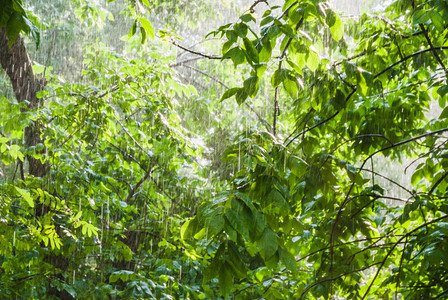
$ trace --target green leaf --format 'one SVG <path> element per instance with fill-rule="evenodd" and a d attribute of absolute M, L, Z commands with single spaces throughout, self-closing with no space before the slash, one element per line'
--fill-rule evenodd
<path fill-rule="evenodd" d="M 251 15 L 253 14 L 244 14 L 246 15 L 242 15 L 240 18 L 243 22 L 247 23 L 251 21 L 256 22 L 256 19 Z"/>
<path fill-rule="evenodd" d="M 253 239 L 259 239 L 263 233 L 267 225 L 266 221 L 263 215 L 264 214 L 258 213 L 260 212 L 255 212 L 253 215 L 254 223 L 252 228 L 250 229 L 253 231 L 252 236 L 253 234 Z"/>
<path fill-rule="evenodd" d="M 319 61 L 319 55 L 313 51 L 309 51 L 307 55 L 306 64 L 312 72 L 316 71 L 317 67 L 318 69 Z"/>
<path fill-rule="evenodd" d="M 233 288 L 233 281 L 232 270 L 231 266 L 227 263 L 224 263 L 221 267 L 220 271 L 219 272 L 219 285 L 221 293 L 224 297 L 224 299 L 230 294 Z"/>
<path fill-rule="evenodd" d="M 269 259 L 270 257 L 274 255 L 278 248 L 278 241 L 277 236 L 270 228 L 266 227 L 262 235 L 258 241 L 257 242 L 257 247 L 259 250 L 261 256 L 265 261 Z"/>
<path fill-rule="evenodd" d="M 346 60 L 343 64 L 345 72 L 346 73 L 348 78 L 352 77 L 353 76 L 357 73 L 357 68 L 355 64 L 351 62 Z"/>
<path fill-rule="evenodd" d="M 40 32 L 39 28 L 35 25 L 25 16 L 23 18 L 24 24 L 30 29 L 24 31 L 31 34 L 32 39 L 35 41 L 37 49 L 39 47 L 40 43 Z"/>
<path fill-rule="evenodd" d="M 299 90 L 298 83 L 296 79 L 292 78 L 292 76 L 288 76 L 283 82 L 284 87 L 287 92 L 291 97 L 291 98 L 296 99 L 298 95 Z"/>
<path fill-rule="evenodd" d="M 34 208 L 34 201 L 29 192 L 25 190 L 18 187 L 15 187 L 15 188 L 19 193 L 20 195 L 31 208 Z"/>
<path fill-rule="evenodd" d="M 234 43 L 235 42 L 229 41 L 228 41 L 224 43 L 222 49 L 222 53 L 226 53 L 229 49 Z"/>
<path fill-rule="evenodd" d="M 10 16 L 6 25 L 6 33 L 8 37 L 9 41 L 9 46 L 11 47 L 16 38 L 17 38 L 22 30 L 27 29 L 25 26 L 22 15 L 16 12 L 13 12 Z"/>
<path fill-rule="evenodd" d="M 131 27 L 131 28 L 128 35 L 130 37 L 134 36 L 137 30 L 137 20 L 135 20 L 132 26 Z"/>
<path fill-rule="evenodd" d="M 241 214 L 237 214 L 233 209 L 226 209 L 225 215 L 227 220 L 234 229 L 243 236 L 248 238 L 249 234 L 248 233 L 248 228 L 249 220 L 243 219 L 241 218 L 245 215 Z"/>
<path fill-rule="evenodd" d="M 203 283 L 206 283 L 213 279 L 217 277 L 222 264 L 222 261 L 218 258 L 217 258 L 215 254 L 215 257 L 211 262 L 205 269 L 204 272 Z"/>
<path fill-rule="evenodd" d="M 270 23 L 270 22 L 274 21 L 274 17 L 273 17 L 269 15 L 262 19 L 261 23 L 260 21 L 260 26 L 263 26 Z"/>
<path fill-rule="evenodd" d="M 338 89 L 331 103 L 336 110 L 340 110 L 345 108 L 346 106 L 345 96 L 341 90 L 339 89 Z"/>
<path fill-rule="evenodd" d="M 330 31 L 332 36 L 334 40 L 339 41 L 342 39 L 344 31 L 344 26 L 342 20 L 337 16 L 335 16 L 335 20 L 334 24 L 330 27 Z"/>
<path fill-rule="evenodd" d="M 246 37 L 248 30 L 248 28 L 246 24 L 244 23 L 238 23 L 234 25 L 234 30 L 237 35 L 242 38 Z"/>
<path fill-rule="evenodd" d="M 243 40 L 246 51 L 246 56 L 248 61 L 251 61 L 257 63 L 259 62 L 259 57 L 258 52 L 253 44 L 249 39 L 245 37 Z"/>
<path fill-rule="evenodd" d="M 146 35 L 146 30 L 142 27 L 140 28 L 141 32 L 141 43 L 144 44 L 146 40 L 147 34 Z"/>
<path fill-rule="evenodd" d="M 239 105 L 240 105 L 247 99 L 248 95 L 244 89 L 239 89 L 241 90 L 237 91 L 236 96 L 236 100 Z"/>
<path fill-rule="evenodd" d="M 414 186 L 418 184 L 423 177 L 423 169 L 419 169 L 420 166 L 418 166 L 416 171 L 412 174 L 411 179 L 411 184 Z"/>
<path fill-rule="evenodd" d="M 254 206 L 252 201 L 249 196 L 243 193 L 239 192 L 235 192 L 235 196 L 243 202 L 252 212 L 256 210 Z"/>
<path fill-rule="evenodd" d="M 220 211 L 216 210 L 215 210 L 208 216 L 206 216 L 206 222 L 205 222 L 208 228 L 209 232 L 210 232 L 214 235 L 218 234 L 219 233 L 223 230 L 225 224 L 225 220 Z"/>
<path fill-rule="evenodd" d="M 274 189 L 268 194 L 267 199 L 268 206 L 274 213 L 278 214 L 283 215 L 283 216 L 289 213 L 290 209 L 289 205 L 285 199 L 280 192 L 275 189 Z"/>
<path fill-rule="evenodd" d="M 439 117 L 439 119 L 444 119 L 448 118 L 448 107 L 445 107 Z"/>
<path fill-rule="evenodd" d="M 232 48 L 223 55 L 223 59 L 230 58 L 234 64 L 235 67 L 240 64 L 242 64 L 245 60 L 245 55 L 243 51 L 238 47 L 233 47 L 235 48 Z"/>
<path fill-rule="evenodd" d="M 148 35 L 151 40 L 153 40 L 155 36 L 155 32 L 150 22 L 146 19 L 142 17 L 139 20 L 142 26 Z"/>
<path fill-rule="evenodd" d="M 226 32 L 226 36 L 228 40 L 228 42 L 231 42 L 232 44 L 236 42 L 238 38 L 237 34 L 232 30 L 227 30 Z"/>
<path fill-rule="evenodd" d="M 246 265 L 243 260 L 241 255 L 233 242 L 229 242 L 228 251 L 229 258 L 228 262 L 231 266 L 233 270 L 233 274 L 238 278 L 245 278 L 247 274 L 247 269 Z"/>
<path fill-rule="evenodd" d="M 223 263 L 222 256 L 224 255 L 226 248 L 226 244 L 228 243 L 221 243 L 218 248 L 211 262 L 207 267 L 204 272 L 203 283 L 206 283 L 214 278 L 218 276 L 220 270 Z"/>
<path fill-rule="evenodd" d="M 279 246 L 278 251 L 279 255 L 282 262 L 285 264 L 286 268 L 287 268 L 294 273 L 297 273 L 298 268 L 297 267 L 297 263 L 294 257 L 289 251 L 285 250 L 284 250 L 280 247 Z"/>
<path fill-rule="evenodd" d="M 135 274 L 134 273 L 133 271 L 125 270 L 120 270 L 112 273 L 109 278 L 109 282 L 112 283 L 116 282 L 119 278 L 120 279 L 124 282 L 131 280 L 131 276 Z"/>
<path fill-rule="evenodd" d="M 266 40 L 265 40 L 262 45 L 263 46 L 259 54 L 259 61 L 262 62 L 268 62 L 272 55 L 272 47 L 270 42 Z"/>
<path fill-rule="evenodd" d="M 36 75 L 43 73 L 46 68 L 46 67 L 37 63 L 34 63 L 32 67 L 33 69 L 33 73 Z M 45 91 L 40 91 L 43 92 Z"/>
<path fill-rule="evenodd" d="M 244 86 L 243 84 L 246 93 L 251 97 L 253 97 L 257 94 L 258 90 L 258 77 L 256 76 L 251 76 L 244 81 Z"/>
<path fill-rule="evenodd" d="M 412 21 L 414 25 L 424 24 L 428 22 L 431 18 L 431 14 L 429 13 L 433 10 L 429 10 L 422 9 L 415 11 L 412 17 Z"/>
<path fill-rule="evenodd" d="M 289 157 L 288 161 L 288 165 L 291 171 L 296 177 L 300 178 L 306 173 L 308 166 L 306 162 L 299 157 L 297 156 L 293 156 L 293 155 Z"/>
<path fill-rule="evenodd" d="M 275 88 L 279 86 L 287 77 L 289 72 L 289 70 L 285 69 L 281 68 L 283 69 L 277 69 L 274 73 L 271 79 L 271 85 Z"/>
<path fill-rule="evenodd" d="M 441 96 L 439 97 L 444 97 L 448 92 L 448 85 L 444 85 L 440 87 L 437 91 L 437 93 Z"/>
<path fill-rule="evenodd" d="M 363 72 L 358 72 L 356 77 L 357 79 L 357 84 L 358 90 L 362 96 L 366 96 L 368 92 L 368 88 L 369 88 L 365 78 L 362 73 Z"/>
<path fill-rule="evenodd" d="M 10 146 L 9 153 L 14 160 L 16 160 L 18 157 L 23 163 L 24 159 L 24 155 L 20 150 L 20 146 L 15 144 L 14 144 Z"/>
<path fill-rule="evenodd" d="M 220 100 L 221 101 L 222 101 L 229 98 L 233 96 L 239 91 L 242 89 L 240 88 L 233 88 L 226 90 Z"/>
<path fill-rule="evenodd" d="M 184 240 L 186 240 L 192 237 L 196 234 L 198 221 L 197 220 L 196 216 L 195 218 L 193 218 L 184 223 L 181 228 L 181 238 Z"/>

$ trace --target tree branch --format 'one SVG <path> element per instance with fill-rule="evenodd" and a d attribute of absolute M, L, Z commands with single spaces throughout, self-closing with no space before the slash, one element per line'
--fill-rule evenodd
<path fill-rule="evenodd" d="M 313 126 L 302 131 L 292 138 L 285 146 L 286 147 L 287 147 L 296 139 L 301 135 L 314 129 L 315 128 L 320 126 L 331 120 L 337 116 L 340 112 L 341 111 L 338 111 L 326 119 Z M 349 95 L 345 100 L 347 102 L 356 91 L 356 87 Z"/>
<path fill-rule="evenodd" d="M 32 68 L 32 62 L 27 52 L 23 39 L 19 35 L 9 48 L 9 39 L 6 33 L 6 26 L 0 29 L 0 63 L 11 81 L 14 93 L 16 98 L 19 103 L 25 102 L 29 110 L 38 109 L 43 103 L 42 99 L 37 99 L 37 92 L 41 91 L 45 86 L 46 82 L 44 78 L 39 78 L 34 75 Z M 40 135 L 41 131 L 41 124 L 37 121 L 25 128 L 25 143 L 27 147 L 34 147 L 39 144 L 43 144 L 43 140 Z M 41 163 L 40 159 L 36 159 L 31 155 L 27 155 L 29 166 L 29 173 L 34 176 L 39 177 L 45 176 L 49 170 L 49 162 Z M 43 154 L 47 151 L 45 147 L 37 153 Z"/>
<path fill-rule="evenodd" d="M 419 26 L 424 34 L 425 37 L 436 59 L 444 70 L 446 74 L 448 72 L 443 62 L 435 49 L 426 29 L 423 24 L 419 24 Z"/>
<path fill-rule="evenodd" d="M 183 50 L 192 54 L 194 54 L 205 58 L 212 59 L 223 59 L 223 57 L 221 56 L 209 55 L 189 49 L 176 43 L 175 41 L 171 40 L 170 43 L 175 46 Z"/>
<path fill-rule="evenodd" d="M 367 51 L 364 51 L 360 53 L 343 60 L 334 64 L 334 66 L 338 66 L 340 65 L 345 61 L 351 61 L 355 59 L 363 56 L 367 54 Z M 371 50 L 371 52 L 374 52 L 378 50 L 378 49 L 390 47 L 393 44 L 391 43 L 386 43 L 386 44 L 379 46 Z M 414 33 L 409 36 L 402 36 L 403 39 L 407 39 L 412 37 L 417 36 L 423 33 L 424 32 L 419 31 L 419 32 Z"/>

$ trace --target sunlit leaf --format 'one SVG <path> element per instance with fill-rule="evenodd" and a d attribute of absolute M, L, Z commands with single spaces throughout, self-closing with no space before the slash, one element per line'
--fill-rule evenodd
<path fill-rule="evenodd" d="M 15 187 L 15 188 L 19 193 L 23 200 L 32 208 L 34 207 L 34 201 L 29 192 L 25 190 L 18 187 Z"/>
<path fill-rule="evenodd" d="M 331 34 L 333 38 L 337 41 L 341 40 L 343 36 L 344 30 L 344 26 L 342 20 L 338 17 L 336 16 L 334 23 L 330 28 Z"/>
<path fill-rule="evenodd" d="M 286 79 L 289 72 L 287 69 L 277 69 L 274 73 L 271 79 L 271 84 L 274 88 L 278 86 Z"/>
<path fill-rule="evenodd" d="M 155 32 L 151 24 L 148 20 L 144 18 L 140 18 L 139 20 L 142 26 L 145 30 L 147 35 L 148 35 L 151 40 L 153 40 L 155 36 Z"/>

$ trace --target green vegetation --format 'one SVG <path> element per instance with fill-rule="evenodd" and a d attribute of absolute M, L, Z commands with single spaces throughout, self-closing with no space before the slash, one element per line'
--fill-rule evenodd
<path fill-rule="evenodd" d="M 0 299 L 332 299 L 442 299 L 448 296 L 448 110 L 447 103 L 448 3 L 441 0 L 393 0 L 380 12 L 347 18 L 332 10 L 328 2 L 317 0 L 287 0 L 276 6 L 269 1 L 254 1 L 243 7 L 228 2 L 144 0 L 112 1 L 43 1 L 0 0 L 0 61 L 2 66 L 0 100 Z M 204 21 L 219 25 L 208 34 L 204 32 Z M 230 14 L 232 23 L 220 23 Z"/>

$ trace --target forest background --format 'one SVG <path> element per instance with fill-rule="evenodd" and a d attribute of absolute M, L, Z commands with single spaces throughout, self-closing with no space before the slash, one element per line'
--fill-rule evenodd
<path fill-rule="evenodd" d="M 448 293 L 447 117 L 448 2 L 441 0 L 397 0 L 359 6 L 355 12 L 341 13 L 333 3 L 317 0 L 255 1 L 251 2 L 198 0 L 192 1 L 139 0 L 119 1 L 42 1 L 1 0 L 0 30 L 0 115 L 1 188 L 0 193 L 0 297 L 6 299 L 288 299 L 443 299 Z"/>

